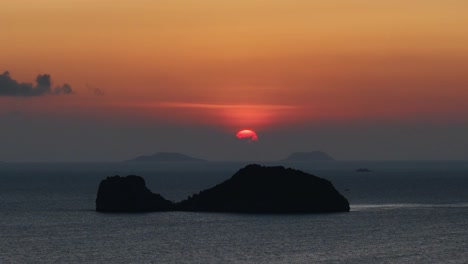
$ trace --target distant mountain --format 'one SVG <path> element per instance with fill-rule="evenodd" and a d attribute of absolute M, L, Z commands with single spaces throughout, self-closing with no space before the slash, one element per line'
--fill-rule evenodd
<path fill-rule="evenodd" d="M 179 153 L 165 152 L 159 152 L 152 155 L 144 156 L 140 156 L 134 159 L 126 161 L 129 162 L 203 162 L 207 160 L 205 160 L 196 158 L 183 154 Z"/>
<path fill-rule="evenodd" d="M 331 156 L 324 152 L 320 151 L 314 151 L 310 152 L 296 152 L 291 154 L 290 156 L 283 160 L 283 161 L 288 162 L 300 162 L 321 161 L 331 161 L 335 160 Z"/>

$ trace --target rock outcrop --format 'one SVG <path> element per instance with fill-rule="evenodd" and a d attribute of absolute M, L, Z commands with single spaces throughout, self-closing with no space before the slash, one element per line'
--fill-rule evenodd
<path fill-rule="evenodd" d="M 248 165 L 236 173 L 229 179 L 211 188 L 194 195 L 185 200 L 175 204 L 165 199 L 158 194 L 151 193 L 145 186 L 144 180 L 139 176 L 118 177 L 120 176 L 109 177 L 100 183 L 96 205 L 96 210 L 106 212 L 125 212 L 166 211 L 170 210 L 185 211 L 210 212 L 259 213 L 315 213 L 346 212 L 350 210 L 348 201 L 333 186 L 330 181 L 293 169 L 281 167 L 266 167 L 258 165 Z"/>
<path fill-rule="evenodd" d="M 118 176 L 108 177 L 100 183 L 96 200 L 96 211 L 105 212 L 140 212 L 163 211 L 173 210 L 173 203 L 163 198 L 161 195 L 152 193 L 146 186 L 144 179 L 142 177 L 131 175 L 132 176 L 122 177 Z"/>

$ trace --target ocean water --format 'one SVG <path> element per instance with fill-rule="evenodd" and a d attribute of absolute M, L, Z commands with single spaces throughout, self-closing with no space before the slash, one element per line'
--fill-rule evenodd
<path fill-rule="evenodd" d="M 149 188 L 169 199 L 178 200 L 225 180 L 246 163 L 160 164 L 94 163 L 46 164 L 42 163 L 0 164 L 0 263 L 468 263 L 468 162 L 429 162 L 323 162 L 286 164 L 332 181 L 336 188 L 351 202 L 351 212 L 331 214 L 271 215 L 174 212 L 132 214 L 104 214 L 93 211 L 99 181 L 107 176 L 134 174 L 144 176 Z M 360 166 L 372 169 L 370 173 L 355 173 Z"/>

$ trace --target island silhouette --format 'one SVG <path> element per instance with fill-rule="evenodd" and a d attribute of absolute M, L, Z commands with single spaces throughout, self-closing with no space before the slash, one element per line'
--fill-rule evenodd
<path fill-rule="evenodd" d="M 174 206 L 173 202 L 165 199 L 159 194 L 152 193 L 146 186 L 145 181 L 142 177 L 133 175 L 125 177 L 116 176 L 110 177 L 100 182 L 96 203 L 96 211 L 107 212 L 140 212 L 163 211 L 173 210 Z"/>
<path fill-rule="evenodd" d="M 125 177 L 113 176 L 102 180 L 99 186 L 96 201 L 96 212 L 146 212 L 169 211 L 218 212 L 247 213 L 315 213 L 348 212 L 350 209 L 348 200 L 336 190 L 330 181 L 315 176 L 301 171 L 280 166 L 267 167 L 254 164 L 242 168 L 229 179 L 211 188 L 192 195 L 188 199 L 175 203 L 165 199 L 159 194 L 152 193 L 146 186 L 143 177 L 133 175 Z"/>
<path fill-rule="evenodd" d="M 372 172 L 370 169 L 366 168 L 359 168 L 355 170 L 357 171 L 355 172 L 365 173 Z"/>

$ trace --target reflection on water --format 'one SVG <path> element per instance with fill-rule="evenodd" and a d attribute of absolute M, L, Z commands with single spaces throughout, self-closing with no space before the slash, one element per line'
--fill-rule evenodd
<path fill-rule="evenodd" d="M 468 208 L 468 203 L 445 204 L 424 204 L 406 203 L 403 203 L 399 204 L 356 204 L 352 205 L 351 210 L 352 211 L 372 210 L 385 209 L 395 209 L 406 208 L 410 209 L 425 208 Z"/>

